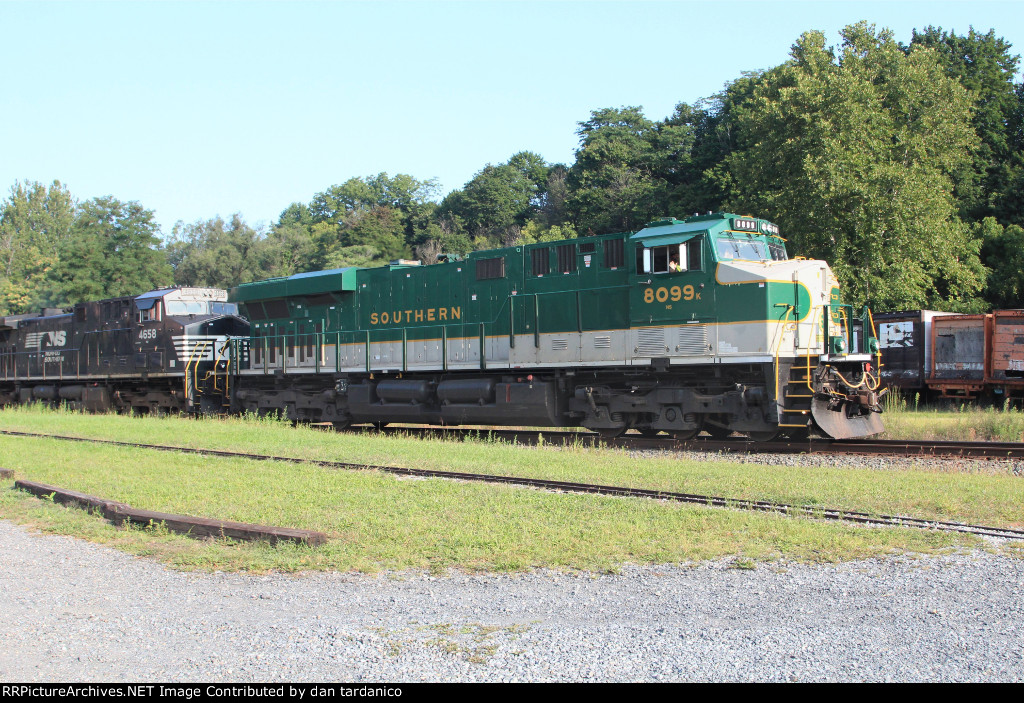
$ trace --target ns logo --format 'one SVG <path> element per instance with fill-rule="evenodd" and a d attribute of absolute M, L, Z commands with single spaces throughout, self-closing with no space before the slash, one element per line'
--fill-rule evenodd
<path fill-rule="evenodd" d="M 55 331 L 32 333 L 28 333 L 25 338 L 25 346 L 28 348 L 40 348 L 45 344 L 51 347 L 63 347 L 66 343 L 66 331 Z"/>

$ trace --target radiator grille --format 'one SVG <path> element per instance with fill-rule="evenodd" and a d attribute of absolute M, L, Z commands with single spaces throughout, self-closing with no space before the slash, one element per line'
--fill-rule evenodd
<path fill-rule="evenodd" d="M 638 337 L 638 341 L 636 353 L 642 356 L 664 356 L 666 352 L 664 328 L 641 328 L 637 330 Z"/>
<path fill-rule="evenodd" d="M 568 349 L 568 341 L 565 339 L 552 339 L 552 351 L 563 351 Z"/>
<path fill-rule="evenodd" d="M 708 354 L 707 341 L 707 325 L 688 325 L 679 329 L 679 341 L 677 347 L 677 352 L 684 354 Z"/>
<path fill-rule="evenodd" d="M 605 335 L 600 335 L 594 337 L 594 347 L 600 349 L 606 349 L 611 348 L 611 336 Z"/>

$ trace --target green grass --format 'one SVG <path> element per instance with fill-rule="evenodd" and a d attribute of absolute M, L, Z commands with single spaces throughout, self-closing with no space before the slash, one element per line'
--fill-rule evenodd
<path fill-rule="evenodd" d="M 1008 405 L 1004 407 L 981 407 L 976 404 L 963 404 L 947 407 L 921 406 L 919 396 L 905 397 L 894 392 L 887 396 L 883 418 L 886 430 L 880 437 L 888 439 L 931 440 L 980 440 L 1012 442 L 1024 442 L 1024 411 Z"/>
<path fill-rule="evenodd" d="M 0 516 L 53 532 L 83 536 L 183 568 L 265 570 L 337 569 L 372 572 L 387 569 L 462 569 L 506 571 L 542 567 L 613 571 L 620 563 L 668 563 L 728 557 L 759 562 L 779 558 L 828 561 L 978 544 L 973 538 L 897 529 L 867 529 L 802 519 L 634 499 L 558 494 L 520 488 L 436 479 L 407 479 L 371 471 L 340 471 L 309 465 L 217 458 L 51 440 L 0 436 L 0 465 L 17 470 L 17 475 L 131 504 L 143 509 L 325 531 L 331 539 L 321 548 L 192 540 L 157 530 L 122 530 L 81 511 L 66 509 L 12 490 L 0 490 Z M 490 441 L 453 441 L 336 433 L 273 421 L 242 419 L 197 421 L 175 418 L 133 418 L 28 409 L 0 410 L 0 428 L 182 446 L 216 448 L 318 459 L 530 476 L 752 498 L 1004 525 L 1020 525 L 1024 482 L 1006 473 L 775 467 L 709 460 L 682 461 L 672 456 L 639 459 L 622 450 L 527 448 Z"/>

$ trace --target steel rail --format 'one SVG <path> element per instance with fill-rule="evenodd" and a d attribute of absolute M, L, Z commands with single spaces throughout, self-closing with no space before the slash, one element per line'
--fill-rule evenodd
<path fill-rule="evenodd" d="M 819 454 L 835 454 L 985 459 L 1024 459 L 1024 443 L 977 441 L 909 440 L 856 440 L 812 439 L 759 442 L 740 437 L 726 439 L 698 438 L 687 440 L 677 440 L 666 435 L 647 437 L 639 435 L 625 435 L 614 438 L 603 438 L 595 433 L 583 431 L 483 429 L 422 427 L 388 427 L 381 430 L 373 430 L 368 427 L 351 427 L 350 431 L 377 431 L 387 434 L 402 434 L 489 438 L 531 445 L 538 444 L 542 436 L 544 443 L 559 445 L 606 446 L 633 449 L 653 449 L 740 453 Z"/>
<path fill-rule="evenodd" d="M 515 485 L 564 492 L 644 498 L 688 503 L 716 507 L 730 508 L 857 523 L 876 526 L 905 527 L 971 534 L 1005 539 L 1024 540 L 1024 530 L 894 515 L 876 514 L 866 512 L 764 501 L 656 490 L 531 478 L 377 465 L 258 454 L 221 450 L 125 442 L 101 439 L 0 430 L 2 435 L 72 441 L 231 458 L 316 465 L 328 468 L 354 470 L 374 470 L 386 473 L 427 478 L 439 478 Z"/>

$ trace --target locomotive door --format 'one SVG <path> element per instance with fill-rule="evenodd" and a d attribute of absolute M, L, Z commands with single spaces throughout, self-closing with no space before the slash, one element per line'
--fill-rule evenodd
<path fill-rule="evenodd" d="M 643 241 L 636 249 L 636 272 L 630 296 L 631 348 L 634 358 L 681 357 L 711 359 L 716 354 L 733 352 L 733 345 L 727 341 L 723 347 L 719 341 L 713 271 L 714 265 L 704 236 L 691 234 Z"/>
<path fill-rule="evenodd" d="M 453 355 L 450 359 L 450 365 L 455 368 L 464 367 L 486 368 L 485 345 L 487 325 L 484 317 L 489 314 L 489 298 L 488 291 L 479 285 L 471 285 L 469 289 L 469 295 L 466 305 L 467 314 L 463 324 L 460 339 L 462 343 L 461 350 L 450 344 L 449 349 Z"/>
<path fill-rule="evenodd" d="M 322 319 L 312 323 L 312 344 L 313 360 L 314 366 L 318 369 L 327 363 L 324 331 L 326 328 L 326 319 Z"/>
<path fill-rule="evenodd" d="M 623 239 L 610 239 L 597 243 L 589 242 L 579 244 L 579 252 L 577 257 L 578 289 L 577 311 L 580 334 L 579 360 L 584 363 L 626 363 L 629 325 L 628 282 L 628 271 L 625 265 L 625 243 Z"/>
<path fill-rule="evenodd" d="M 468 272 L 470 277 L 476 279 L 468 286 L 469 300 L 465 301 L 467 312 L 463 327 L 466 344 L 465 351 L 465 363 L 483 369 L 490 367 L 507 367 L 509 363 L 510 341 L 510 292 L 516 284 L 507 280 L 506 257 L 485 258 L 474 261 L 474 268 Z"/>
<path fill-rule="evenodd" d="M 297 354 L 297 362 L 299 366 L 308 366 L 315 365 L 316 361 L 316 353 L 317 342 L 316 335 L 318 324 L 311 321 L 301 321 L 297 327 L 297 334 L 294 342 Z"/>

